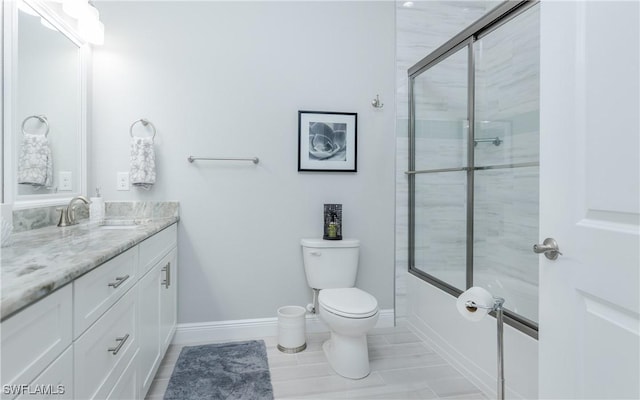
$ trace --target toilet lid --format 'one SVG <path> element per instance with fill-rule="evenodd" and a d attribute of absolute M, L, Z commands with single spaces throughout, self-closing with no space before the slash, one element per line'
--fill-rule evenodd
<path fill-rule="evenodd" d="M 336 288 L 334 289 L 325 289 L 321 290 L 318 299 L 320 305 L 330 312 L 342 316 L 349 318 L 366 318 L 375 315 L 378 310 L 378 306 L 376 298 L 364 291 L 357 288 Z"/>

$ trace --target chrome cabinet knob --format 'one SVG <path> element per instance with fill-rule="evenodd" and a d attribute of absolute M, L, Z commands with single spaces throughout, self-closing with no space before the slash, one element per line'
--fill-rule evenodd
<path fill-rule="evenodd" d="M 552 238 L 546 238 L 542 244 L 533 244 L 533 251 L 538 254 L 543 253 L 550 260 L 556 260 L 558 257 L 558 255 L 563 255 L 559 250 L 557 242 Z"/>

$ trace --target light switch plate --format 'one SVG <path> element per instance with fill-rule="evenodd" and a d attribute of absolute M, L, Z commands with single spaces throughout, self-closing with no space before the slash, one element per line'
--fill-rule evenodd
<path fill-rule="evenodd" d="M 72 189 L 72 172 L 70 171 L 60 171 L 59 173 L 59 177 L 58 190 L 61 191 L 71 191 Z"/>
<path fill-rule="evenodd" d="M 126 191 L 130 190 L 129 179 L 129 172 L 118 172 L 117 175 L 117 190 L 120 191 Z"/>

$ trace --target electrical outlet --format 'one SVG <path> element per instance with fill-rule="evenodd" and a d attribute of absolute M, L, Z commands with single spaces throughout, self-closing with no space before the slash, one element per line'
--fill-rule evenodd
<path fill-rule="evenodd" d="M 61 191 L 71 191 L 72 189 L 72 172 L 70 171 L 60 171 L 59 173 L 59 177 L 58 190 Z"/>
<path fill-rule="evenodd" d="M 117 175 L 117 190 L 120 191 L 128 191 L 129 189 L 129 172 L 118 172 Z"/>

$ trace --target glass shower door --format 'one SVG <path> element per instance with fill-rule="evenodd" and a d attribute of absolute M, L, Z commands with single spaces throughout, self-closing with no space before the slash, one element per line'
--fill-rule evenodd
<path fill-rule="evenodd" d="M 409 69 L 410 88 L 409 223 L 409 272 L 455 296 L 472 286 L 480 286 L 505 299 L 506 322 L 537 338 L 538 306 L 538 256 L 532 252 L 532 244 L 538 242 L 539 164 L 539 5 L 526 4 L 500 21 L 492 21 L 460 41 L 452 40 L 451 48 L 444 47 L 429 55 Z"/>
<path fill-rule="evenodd" d="M 535 6 L 483 36 L 474 43 L 475 79 L 474 216 L 473 283 L 489 290 L 492 294 L 506 298 L 505 308 L 534 323 L 538 322 L 538 256 L 532 252 L 531 245 L 538 242 L 539 154 L 539 7 Z"/>
<path fill-rule="evenodd" d="M 468 45 L 451 52 L 441 61 L 414 78 L 412 87 L 413 133 L 414 164 L 411 170 L 415 171 L 410 180 L 414 189 L 412 193 L 414 223 L 413 228 L 413 247 L 411 265 L 416 269 L 454 287 L 466 287 L 467 196 L 468 96 Z"/>

